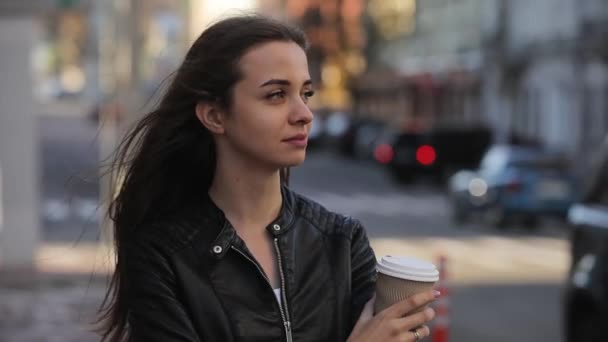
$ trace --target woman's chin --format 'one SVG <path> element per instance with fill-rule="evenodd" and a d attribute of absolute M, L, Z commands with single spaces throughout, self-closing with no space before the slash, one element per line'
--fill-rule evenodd
<path fill-rule="evenodd" d="M 283 167 L 293 167 L 298 166 L 304 162 L 306 157 L 306 153 L 305 152 L 301 152 L 301 153 L 291 155 L 289 158 L 284 158 L 286 159 L 282 160 L 281 165 L 283 165 Z"/>

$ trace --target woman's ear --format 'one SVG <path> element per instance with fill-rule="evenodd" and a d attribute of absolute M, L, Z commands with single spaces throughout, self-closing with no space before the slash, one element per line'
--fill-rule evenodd
<path fill-rule="evenodd" d="M 215 134 L 223 134 L 225 130 L 224 127 L 224 119 L 223 112 L 218 108 L 217 104 L 208 102 L 197 102 L 195 109 L 196 115 L 200 122 L 211 132 Z"/>

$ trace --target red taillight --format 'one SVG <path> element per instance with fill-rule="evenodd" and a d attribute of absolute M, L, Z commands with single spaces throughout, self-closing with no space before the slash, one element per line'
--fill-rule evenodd
<path fill-rule="evenodd" d="M 394 152 L 393 147 L 387 144 L 380 144 L 375 148 L 374 153 L 374 157 L 379 163 L 386 164 L 390 163 L 393 159 L 394 157 Z"/>
<path fill-rule="evenodd" d="M 522 186 L 521 182 L 517 181 L 511 181 L 513 182 L 509 182 L 505 187 L 505 189 L 509 192 L 513 192 L 513 193 L 521 191 L 522 187 Z"/>
<path fill-rule="evenodd" d="M 436 152 L 434 148 L 432 146 L 428 145 L 423 145 L 418 148 L 416 152 L 416 160 L 421 164 L 426 166 L 431 165 L 435 162 L 436 158 Z"/>
<path fill-rule="evenodd" d="M 512 174 L 507 178 L 505 183 L 504 186 L 505 191 L 509 193 L 516 193 L 522 191 L 523 187 L 522 179 L 521 179 L 519 175 L 515 174 Z"/>

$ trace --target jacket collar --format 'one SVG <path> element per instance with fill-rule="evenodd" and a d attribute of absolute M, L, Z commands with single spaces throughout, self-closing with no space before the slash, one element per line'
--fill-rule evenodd
<path fill-rule="evenodd" d="M 238 236 L 233 226 L 226 218 L 223 211 L 217 206 L 209 196 L 207 196 L 207 210 L 206 215 L 211 221 L 215 227 L 220 227 L 219 232 L 208 248 L 208 253 L 216 259 L 222 258 L 227 252 L 233 244 L 242 242 Z M 282 202 L 280 211 L 278 215 L 265 229 L 274 237 L 279 237 L 293 228 L 293 224 L 295 217 L 294 213 L 295 201 L 295 194 L 286 186 L 281 186 Z"/>

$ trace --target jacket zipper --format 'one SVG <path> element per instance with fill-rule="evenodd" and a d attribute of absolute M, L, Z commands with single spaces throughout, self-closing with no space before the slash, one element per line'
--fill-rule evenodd
<path fill-rule="evenodd" d="M 281 280 L 281 288 L 282 302 L 285 303 L 285 311 L 281 303 L 277 303 L 280 311 L 281 316 L 285 331 L 287 342 L 292 342 L 291 324 L 285 312 L 287 309 L 287 304 L 286 300 L 285 291 L 284 277 L 282 269 L 282 265 L 280 257 L 280 253 L 278 249 L 278 243 L 275 237 L 275 248 L 277 252 L 278 261 Z M 274 290 L 271 283 L 259 264 L 245 253 L 234 246 L 230 247 L 237 252 L 254 265 L 257 269 L 259 273 L 265 280 L 274 295 Z"/>
<path fill-rule="evenodd" d="M 286 294 L 285 279 L 282 264 L 282 260 L 280 251 L 278 243 L 278 238 L 274 237 L 274 243 L 275 249 L 277 253 L 278 264 L 280 276 L 281 286 L 282 304 L 284 305 L 285 315 L 286 318 L 284 322 L 287 342 L 292 342 L 291 322 L 290 321 L 288 305 Z"/>

